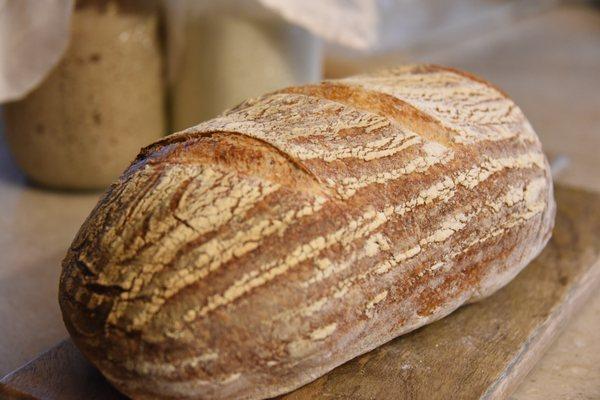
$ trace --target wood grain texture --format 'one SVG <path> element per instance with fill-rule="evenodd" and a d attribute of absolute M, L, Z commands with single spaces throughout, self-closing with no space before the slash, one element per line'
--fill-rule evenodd
<path fill-rule="evenodd" d="M 553 237 L 543 252 L 507 286 L 485 300 L 462 308 L 444 319 L 401 337 L 336 369 L 314 382 L 285 397 L 292 399 L 396 399 L 501 398 L 515 387 L 527 370 L 541 355 L 547 343 L 558 334 L 562 325 L 599 286 L 600 264 L 600 195 L 558 186 L 556 192 L 558 210 Z M 124 398 L 111 388 L 98 371 L 89 364 L 70 341 L 66 341 L 2 380 L 6 387 L 48 400 L 96 399 L 103 400 Z"/>
<path fill-rule="evenodd" d="M 555 209 L 548 165 L 536 135 L 520 109 L 497 88 L 467 73 L 436 66 L 408 66 L 375 74 L 287 89 L 248 101 L 218 117 L 148 146 L 101 200 L 76 237 L 64 261 L 59 298 L 65 322 L 74 342 L 116 387 L 135 398 L 210 399 L 263 398 L 288 392 L 326 373 L 337 366 L 396 337 L 445 316 L 463 304 L 485 298 L 508 282 L 540 252 L 550 236 Z"/>
<path fill-rule="evenodd" d="M 0 393 L 0 399 L 7 400 L 27 399 L 70 400 L 78 399 L 95 400 L 120 400 L 126 398 L 110 385 L 106 381 L 99 371 L 91 366 L 83 357 L 71 341 L 65 340 L 16 371 L 8 375 L 1 380 Z"/>

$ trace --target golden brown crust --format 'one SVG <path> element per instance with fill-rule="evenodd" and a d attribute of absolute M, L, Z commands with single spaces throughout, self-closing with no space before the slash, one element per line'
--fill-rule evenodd
<path fill-rule="evenodd" d="M 166 138 L 146 148 L 119 181 L 111 187 L 80 230 L 64 261 L 60 287 L 60 302 L 66 324 L 76 344 L 116 387 L 133 398 L 211 399 L 264 398 L 287 392 L 320 376 L 336 366 L 395 337 L 444 316 L 465 303 L 488 295 L 512 279 L 542 248 L 550 237 L 555 209 L 548 166 L 537 137 L 518 107 L 496 88 L 467 74 L 436 66 L 411 66 L 376 74 L 287 89 L 245 102 L 215 119 Z"/>

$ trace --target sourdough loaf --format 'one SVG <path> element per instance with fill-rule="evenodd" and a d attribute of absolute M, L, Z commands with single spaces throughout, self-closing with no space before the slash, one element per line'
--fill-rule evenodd
<path fill-rule="evenodd" d="M 145 148 L 119 180 L 109 188 L 80 230 L 64 259 L 59 298 L 65 323 L 76 345 L 118 389 L 135 399 L 259 399 L 281 394 L 305 384 L 350 359 L 418 327 L 443 317 L 462 305 L 489 295 L 512 279 L 541 250 L 550 237 L 555 211 L 550 172 L 538 139 L 520 109 L 504 93 L 484 81 L 463 72 L 436 66 L 410 66 L 374 74 L 286 89 L 247 101 L 217 118 L 168 137 Z"/>

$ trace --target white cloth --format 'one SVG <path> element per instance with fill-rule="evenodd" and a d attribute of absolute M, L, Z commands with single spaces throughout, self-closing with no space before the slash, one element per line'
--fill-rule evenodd
<path fill-rule="evenodd" d="M 0 103 L 21 98 L 36 87 L 59 61 L 68 45 L 70 21 L 73 5 L 73 0 L 0 0 Z"/>
<path fill-rule="evenodd" d="M 377 7 L 377 0 L 258 0 L 265 6 L 278 13 L 289 22 L 302 26 L 314 34 L 328 41 L 358 49 L 365 49 L 374 44 L 377 38 L 377 24 L 378 20 Z"/>

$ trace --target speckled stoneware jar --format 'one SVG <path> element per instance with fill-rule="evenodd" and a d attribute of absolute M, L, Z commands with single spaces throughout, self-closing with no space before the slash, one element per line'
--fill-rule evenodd
<path fill-rule="evenodd" d="M 62 60 L 39 87 L 22 100 L 7 104 L 4 111 L 6 122 L 6 136 L 16 161 L 31 180 L 45 186 L 75 189 L 103 188 L 113 181 L 136 155 L 141 147 L 154 141 L 165 133 L 165 125 L 162 46 L 159 35 L 160 7 L 158 1 L 140 0 L 81 0 L 76 2 L 72 20 L 71 43 Z"/>

